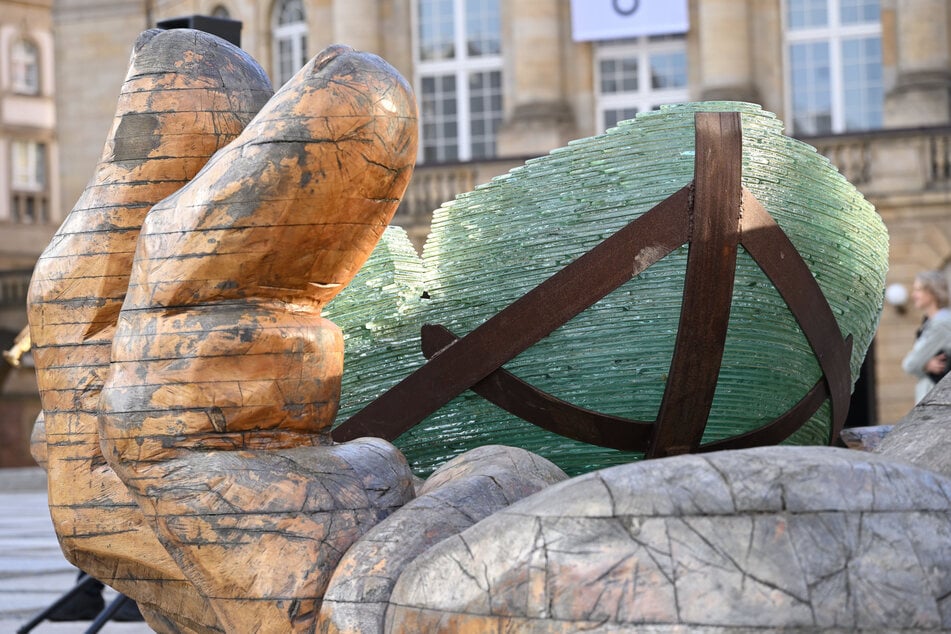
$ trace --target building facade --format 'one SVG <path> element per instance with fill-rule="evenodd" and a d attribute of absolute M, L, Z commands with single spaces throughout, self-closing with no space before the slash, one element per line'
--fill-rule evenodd
<path fill-rule="evenodd" d="M 418 168 L 397 218 L 419 245 L 425 239 L 430 211 L 456 194 L 573 139 L 596 134 L 620 120 L 666 103 L 706 100 L 756 101 L 786 122 L 787 132 L 816 146 L 866 195 L 883 217 L 891 236 L 889 283 L 909 286 L 918 270 L 948 267 L 951 255 L 951 5 L 944 0 L 544 0 L 150 0 L 133 3 L 120 0 L 56 0 L 52 10 L 56 47 L 55 106 L 58 131 L 48 139 L 49 171 L 57 175 L 63 203 L 50 207 L 49 219 L 59 219 L 80 194 L 98 159 L 136 34 L 160 21 L 190 15 L 209 15 L 241 21 L 241 46 L 258 60 L 278 86 L 324 46 L 339 42 L 382 55 L 414 84 L 421 111 L 421 142 Z M 913 406 L 913 380 L 901 372 L 900 360 L 912 343 L 920 316 L 902 306 L 886 306 L 855 405 L 853 424 L 892 423 Z M 11 3 L 17 6 L 48 6 L 48 2 Z M 0 161 L 11 159 L 8 146 Z M 49 201 L 59 200 L 54 186 Z M 0 178 L 11 178 L 8 165 Z M 0 222 L 11 224 L 11 211 Z"/>
<path fill-rule="evenodd" d="M 58 178 L 58 146 L 55 103 L 56 81 L 52 19 L 52 0 L 16 1 L 0 0 L 0 349 L 7 350 L 26 324 L 25 297 L 33 265 L 55 230 L 61 217 Z M 29 430 L 38 411 L 35 381 L 29 364 L 15 369 L 0 362 L 0 464 L 22 464 L 29 459 L 21 450 L 24 430 Z"/>

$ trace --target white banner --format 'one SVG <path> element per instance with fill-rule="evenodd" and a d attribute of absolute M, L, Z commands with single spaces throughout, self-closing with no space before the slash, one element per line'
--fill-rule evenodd
<path fill-rule="evenodd" d="M 573 39 L 577 41 L 606 40 L 651 35 L 685 33 L 689 27 L 688 8 L 688 0 L 571 0 L 571 10 Z"/>

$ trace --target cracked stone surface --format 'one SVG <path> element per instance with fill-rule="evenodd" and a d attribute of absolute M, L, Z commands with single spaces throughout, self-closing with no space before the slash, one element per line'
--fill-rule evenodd
<path fill-rule="evenodd" d="M 633 631 L 904 631 L 940 630 L 951 627 L 951 480 L 940 475 L 863 452 L 832 448 L 771 447 L 635 463 L 588 474 L 550 487 L 499 512 L 428 550 L 402 573 L 391 596 L 386 632 L 572 632 L 589 628 L 598 632 Z"/>
<path fill-rule="evenodd" d="M 904 461 L 951 477 L 951 374 L 943 380 L 903 419 L 888 433 L 877 448 L 878 453 L 892 459 Z"/>
<path fill-rule="evenodd" d="M 317 630 L 323 633 L 373 634 L 384 632 L 384 619 L 390 593 L 402 570 L 428 548 L 521 499 L 567 478 L 563 471 L 547 460 L 522 449 L 502 446 L 485 446 L 470 451 L 446 463 L 431 475 L 418 491 L 418 497 L 382 521 L 351 547 L 339 564 L 325 595 Z"/>

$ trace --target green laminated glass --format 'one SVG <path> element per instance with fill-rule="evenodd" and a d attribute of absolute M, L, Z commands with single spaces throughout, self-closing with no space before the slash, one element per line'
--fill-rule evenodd
<path fill-rule="evenodd" d="M 419 327 L 424 323 L 441 323 L 461 337 L 693 179 L 695 111 L 739 111 L 743 129 L 743 182 L 777 221 L 801 254 L 831 306 L 843 337 L 853 335 L 851 374 L 856 378 L 881 314 L 888 245 L 886 229 L 871 205 L 812 147 L 783 135 L 781 121 L 753 104 L 710 102 L 667 107 L 639 115 L 596 137 L 577 140 L 449 201 L 434 213 L 431 232 L 420 260 L 401 231 L 392 227 L 357 278 L 325 311 L 345 331 L 346 353 L 339 424 L 424 362 L 419 350 Z M 632 419 L 654 421 L 665 387 L 679 321 L 687 254 L 686 244 L 645 270 L 504 366 L 539 389 L 579 406 Z M 762 426 L 796 404 L 822 376 L 815 355 L 780 295 L 753 259 L 741 248 L 737 262 L 733 300 L 721 372 L 703 442 L 731 437 Z M 448 459 L 483 443 L 520 446 L 552 460 L 571 475 L 636 459 L 639 455 L 587 445 L 546 432 L 467 392 L 395 440 L 421 476 Z M 826 444 L 831 426 L 828 403 L 786 442 L 801 444 Z"/>

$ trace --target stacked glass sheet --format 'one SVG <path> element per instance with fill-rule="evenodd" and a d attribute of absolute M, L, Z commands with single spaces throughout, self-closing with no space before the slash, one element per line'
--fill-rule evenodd
<path fill-rule="evenodd" d="M 598 136 L 575 141 L 460 196 L 436 210 L 421 262 L 403 232 L 391 228 L 358 277 L 324 312 L 345 331 L 346 354 L 340 423 L 425 361 L 419 351 L 419 327 L 424 323 L 439 323 L 462 336 L 692 180 L 694 164 L 694 113 L 698 111 L 740 111 L 743 128 L 743 182 L 787 233 L 809 267 L 832 308 L 843 336 L 854 336 L 851 369 L 855 380 L 881 314 L 887 259 L 887 231 L 871 205 L 812 147 L 783 135 L 781 121 L 752 103 L 710 102 L 674 106 L 640 115 Z M 504 366 L 516 376 L 564 400 L 599 412 L 653 422 L 665 387 L 678 325 L 688 246 L 683 245 Z M 801 399 L 822 375 L 814 354 L 780 295 L 754 261 L 740 249 L 730 322 L 718 385 L 703 442 L 739 435 L 773 420 Z M 639 455 L 584 444 L 544 431 L 467 392 L 395 441 L 421 476 L 450 458 L 483 443 L 519 446 L 549 458 L 571 475 L 636 459 Z M 827 403 L 787 443 L 826 444 L 829 438 L 830 411 Z"/>

